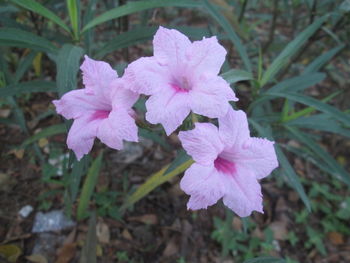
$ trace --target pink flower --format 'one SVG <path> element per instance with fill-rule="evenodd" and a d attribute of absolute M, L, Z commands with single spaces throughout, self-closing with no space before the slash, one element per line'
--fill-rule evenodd
<path fill-rule="evenodd" d="M 95 137 L 99 138 L 103 143 L 112 148 L 120 150 L 123 146 L 123 140 L 132 141 L 138 141 L 136 121 L 130 116 L 133 112 L 131 108 L 138 98 L 138 94 L 124 88 L 125 82 L 118 78 L 116 71 L 113 70 L 108 63 L 93 60 L 86 56 L 81 67 L 85 88 L 71 91 L 67 93 L 59 100 L 52 101 L 56 107 L 56 111 L 67 119 L 75 119 L 68 134 L 67 141 L 68 148 L 73 150 L 79 160 L 92 149 L 93 144 Z"/>
<path fill-rule="evenodd" d="M 125 76 L 132 84 L 130 88 L 136 92 L 147 95 L 151 95 L 146 104 L 147 111 L 146 116 L 146 120 L 153 124 L 161 123 L 166 131 L 167 135 L 171 134 L 184 120 L 191 110 L 195 113 L 199 114 L 212 118 L 222 117 L 226 114 L 229 107 L 228 101 L 234 101 L 238 100 L 227 82 L 218 75 L 221 67 L 225 60 L 226 52 L 224 48 L 220 45 L 215 37 L 207 38 L 200 41 L 191 42 L 188 38 L 177 30 L 160 27 L 154 37 L 153 43 L 154 47 L 154 56 L 150 57 L 143 57 L 130 64 L 126 70 Z"/>
<path fill-rule="evenodd" d="M 195 129 L 179 133 L 179 137 L 186 152 L 191 155 L 195 162 L 186 172 L 180 183 L 181 189 L 191 196 L 187 205 L 188 209 L 196 210 L 207 207 L 216 203 L 219 199 L 223 198 L 223 203 L 240 216 L 243 217 L 249 216 L 253 210 L 263 213 L 261 188 L 258 180 L 268 176 L 278 165 L 276 156 L 273 145 L 275 143 L 266 139 L 250 137 L 246 114 L 242 111 L 234 111 L 230 109 L 225 117 L 219 119 L 219 128 L 212 124 L 208 123 L 196 123 Z"/>

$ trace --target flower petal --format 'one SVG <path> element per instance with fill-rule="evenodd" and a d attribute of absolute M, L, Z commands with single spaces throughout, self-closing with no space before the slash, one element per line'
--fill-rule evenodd
<path fill-rule="evenodd" d="M 169 87 L 152 96 L 147 100 L 146 105 L 147 110 L 146 115 L 146 120 L 153 124 L 159 123 L 163 125 L 167 135 L 169 135 L 180 126 L 189 113 L 190 111 L 188 100 L 188 94 L 185 92 L 178 92 L 173 89 Z"/>
<path fill-rule="evenodd" d="M 128 109 L 132 107 L 135 104 L 139 97 L 139 94 L 130 90 L 126 88 L 128 84 L 124 79 L 117 79 L 112 82 L 110 87 L 112 103 L 112 108 L 120 109 L 120 108 L 124 109 Z"/>
<path fill-rule="evenodd" d="M 221 175 L 217 173 L 213 165 L 209 166 L 203 166 L 194 162 L 190 168 L 186 170 L 185 174 L 180 183 L 181 189 L 186 193 L 191 196 L 186 208 L 194 210 L 201 209 L 205 209 L 209 206 L 214 204 L 224 195 L 225 191 L 225 187 L 221 179 Z"/>
<path fill-rule="evenodd" d="M 86 114 L 86 115 L 80 118 L 74 120 L 73 124 L 70 129 L 68 134 L 67 141 L 68 148 L 74 151 L 78 160 L 82 158 L 84 154 L 88 154 L 92 148 L 97 132 L 98 127 L 100 123 L 100 120 L 93 119 L 92 117 Z"/>
<path fill-rule="evenodd" d="M 247 117 L 245 113 L 241 110 L 237 111 L 234 110 L 230 107 L 227 113 L 223 118 L 219 118 L 219 130 L 220 136 L 225 143 L 228 148 L 234 146 L 235 149 L 239 148 L 245 142 L 250 138 L 250 134 Z"/>
<path fill-rule="evenodd" d="M 246 217 L 250 215 L 253 211 L 257 211 L 263 213 L 261 187 L 255 176 L 253 172 L 246 168 L 242 166 L 236 165 L 236 173 L 231 175 L 225 174 L 220 175 L 225 177 L 226 191 L 223 200 L 224 204 L 232 210 L 241 217 Z"/>
<path fill-rule="evenodd" d="M 102 121 L 98 129 L 97 136 L 102 142 L 111 148 L 119 150 L 123 148 L 123 140 L 138 142 L 138 130 L 134 119 L 130 116 L 126 110 L 112 110 L 107 118 Z"/>
<path fill-rule="evenodd" d="M 54 100 L 53 103 L 56 107 L 56 111 L 67 119 L 78 118 L 84 115 L 89 111 L 102 110 L 110 110 L 111 108 L 108 102 L 100 99 L 93 94 L 87 94 L 82 88 L 77 90 L 73 90 L 63 95 L 60 100 Z"/>
<path fill-rule="evenodd" d="M 187 131 L 181 131 L 179 134 L 179 138 L 181 142 L 183 147 L 190 156 L 197 162 L 202 165 L 213 165 L 214 161 L 217 157 L 219 153 L 223 150 L 224 146 L 220 140 L 217 127 L 210 123 L 195 123 L 195 129 Z"/>
<path fill-rule="evenodd" d="M 218 76 L 214 76 L 207 79 L 203 79 L 201 82 L 196 84 L 193 89 L 189 92 L 191 97 L 191 107 L 192 111 L 198 114 L 206 116 L 210 118 L 214 118 L 223 117 L 227 112 L 230 106 L 228 101 L 233 100 L 237 100 L 233 91 L 225 80 Z"/>
<path fill-rule="evenodd" d="M 195 74 L 201 74 L 204 72 L 209 72 L 213 74 L 213 75 L 217 75 L 220 71 L 220 69 L 223 64 L 225 60 L 226 52 L 225 48 L 219 44 L 217 39 L 215 36 L 210 38 L 205 38 L 199 41 L 194 41 L 186 53 L 189 62 L 189 66 Z"/>
<path fill-rule="evenodd" d="M 128 65 L 126 69 L 124 74 L 123 79 L 127 82 L 128 88 L 135 92 L 148 95 L 151 95 L 157 92 L 162 88 L 170 83 L 171 79 L 169 71 L 167 67 L 162 66 L 158 63 L 154 57 L 142 57 Z"/>
<path fill-rule="evenodd" d="M 246 141 L 241 149 L 240 148 L 236 154 L 235 152 L 235 158 L 236 162 L 244 166 L 254 172 L 257 179 L 261 179 L 269 175 L 274 169 L 278 167 L 278 163 L 277 158 L 273 144 L 274 142 L 261 138 L 251 138 Z"/>
<path fill-rule="evenodd" d="M 174 29 L 168 29 L 160 26 L 154 37 L 153 43 L 154 51 L 154 56 L 160 64 L 165 65 L 169 65 L 170 67 L 175 69 L 177 66 L 181 66 L 187 60 L 185 55 L 186 51 L 191 45 L 191 41 L 185 35 Z"/>
<path fill-rule="evenodd" d="M 83 63 L 80 68 L 83 74 L 83 84 L 85 85 L 87 93 L 101 93 L 102 95 L 104 89 L 108 88 L 111 82 L 118 77 L 117 72 L 107 63 L 102 61 L 98 61 L 91 59 L 86 55 L 84 57 L 85 59 Z"/>

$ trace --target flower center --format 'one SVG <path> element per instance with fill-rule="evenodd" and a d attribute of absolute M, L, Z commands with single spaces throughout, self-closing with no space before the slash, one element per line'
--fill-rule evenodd
<path fill-rule="evenodd" d="M 235 173 L 236 170 L 235 165 L 234 163 L 219 156 L 218 156 L 214 162 L 214 165 L 217 170 L 226 174 L 231 174 Z"/>
<path fill-rule="evenodd" d="M 176 80 L 171 84 L 172 88 L 176 90 L 176 92 L 187 92 L 193 88 L 190 85 L 188 80 L 186 79 L 188 78 L 182 77 L 181 80 L 182 81 Z"/>
<path fill-rule="evenodd" d="M 91 121 L 96 120 L 101 120 L 107 118 L 108 118 L 108 117 L 110 113 L 110 111 L 102 110 L 97 110 L 92 114 L 91 119 Z"/>

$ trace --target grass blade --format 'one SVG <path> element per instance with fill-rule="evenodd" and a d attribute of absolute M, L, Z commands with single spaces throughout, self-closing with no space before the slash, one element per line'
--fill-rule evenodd
<path fill-rule="evenodd" d="M 66 3 L 70 19 L 71 24 L 73 31 L 73 36 L 76 41 L 79 39 L 79 26 L 78 5 L 77 7 L 78 3 L 77 0 L 66 0 Z"/>
<path fill-rule="evenodd" d="M 328 16 L 323 16 L 315 21 L 314 23 L 309 26 L 302 32 L 291 42 L 287 45 L 285 49 L 281 52 L 268 68 L 263 75 L 260 85 L 263 86 L 267 83 L 271 81 L 278 73 L 289 61 L 292 56 L 297 53 L 300 49 L 306 42 L 322 25 L 328 18 Z"/>
<path fill-rule="evenodd" d="M 92 212 L 89 220 L 88 231 L 84 245 L 82 249 L 81 257 L 80 259 L 80 263 L 88 263 L 86 262 L 92 263 L 96 263 L 97 261 L 97 251 L 96 253 L 97 245 L 96 224 L 97 223 L 96 216 L 96 211 Z"/>
<path fill-rule="evenodd" d="M 124 5 L 110 10 L 97 17 L 88 23 L 82 30 L 82 33 L 89 29 L 95 26 L 110 20 L 115 19 L 127 15 L 145 10 L 153 8 L 165 7 L 169 6 L 176 7 L 200 7 L 201 3 L 197 1 L 187 0 L 143 0 L 145 1 L 130 2 Z"/>
<path fill-rule="evenodd" d="M 0 97 L 7 97 L 26 93 L 45 92 L 56 92 L 57 90 L 54 82 L 37 80 L 32 81 L 24 82 L 16 84 L 12 84 L 6 87 L 2 88 L 0 88 Z"/>
<path fill-rule="evenodd" d="M 68 26 L 55 14 L 42 5 L 37 1 L 31 0 L 10 0 L 11 2 L 16 4 L 26 9 L 39 14 L 44 17 L 45 17 L 58 25 L 65 30 L 65 31 L 70 32 L 70 30 Z"/>
<path fill-rule="evenodd" d="M 102 158 L 103 154 L 101 153 L 93 162 L 91 166 L 88 171 L 87 175 L 84 182 L 80 196 L 79 202 L 77 210 L 77 219 L 80 220 L 85 218 L 88 214 L 88 209 L 89 203 L 96 185 L 101 166 L 102 166 Z"/>
<path fill-rule="evenodd" d="M 56 124 L 58 125 L 53 125 L 46 128 L 35 134 L 27 139 L 21 144 L 20 148 L 24 148 L 33 143 L 43 138 L 46 138 L 55 135 L 68 132 L 67 131 L 67 129 L 65 125 L 63 124 Z"/>

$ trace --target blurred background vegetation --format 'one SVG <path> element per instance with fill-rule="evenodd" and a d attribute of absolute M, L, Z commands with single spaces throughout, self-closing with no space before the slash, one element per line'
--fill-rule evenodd
<path fill-rule="evenodd" d="M 260 263 L 297 262 L 350 262 L 350 199 L 349 195 L 350 79 L 350 0 L 144 0 L 69 0 L 65 1 L 3 0 L 0 4 L 0 155 L 0 262 L 240 262 Z M 159 25 L 180 30 L 194 40 L 216 35 L 229 52 L 221 75 L 230 83 L 240 99 L 233 107 L 247 111 L 253 135 L 268 138 L 275 141 L 280 166 L 273 175 L 262 181 L 264 197 L 264 214 L 254 214 L 248 218 L 238 218 L 219 204 L 205 211 L 191 212 L 186 210 L 187 197 L 178 187 L 179 178 L 192 161 L 184 153 L 175 134 L 167 138 L 161 127 L 148 125 L 141 117 L 145 110 L 143 96 L 135 105 L 139 118 L 141 144 L 126 143 L 123 151 L 114 151 L 97 144 L 91 154 L 78 162 L 65 145 L 66 133 L 71 123 L 57 116 L 51 101 L 71 90 L 81 87 L 80 63 L 84 54 L 109 62 L 121 76 L 127 64 L 141 56 L 153 55 L 151 41 Z M 55 229 L 39 230 L 35 227 L 40 216 L 50 211 L 64 211 L 66 222 Z M 191 125 L 190 117 L 183 126 Z M 32 212 L 24 213 L 26 205 Z"/>

